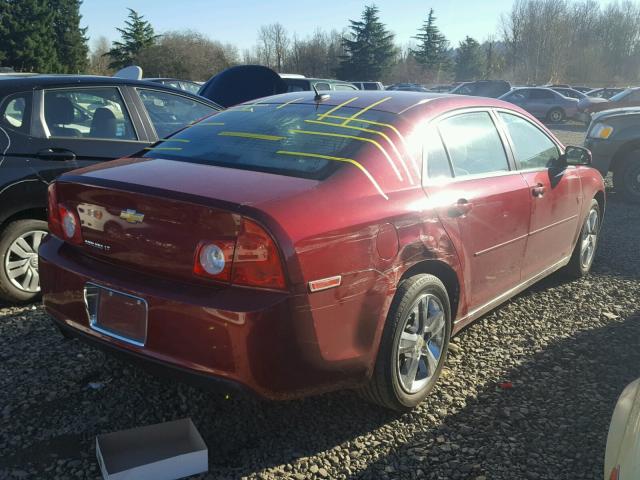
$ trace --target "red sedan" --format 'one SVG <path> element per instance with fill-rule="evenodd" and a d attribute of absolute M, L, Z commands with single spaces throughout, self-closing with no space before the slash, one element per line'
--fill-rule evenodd
<path fill-rule="evenodd" d="M 63 331 L 170 370 L 240 385 L 270 399 L 286 399 L 343 388 L 361 388 L 369 399 L 400 411 L 416 406 L 431 390 L 445 362 L 450 338 L 467 324 L 561 267 L 574 276 L 586 275 L 592 265 L 605 204 L 603 178 L 590 164 L 590 152 L 579 147 L 565 147 L 535 119 L 510 103 L 485 98 L 404 92 L 299 92 L 271 97 L 220 112 L 146 149 L 137 156 L 67 173 L 49 188 L 50 233 L 40 248 L 40 271 L 45 308 Z"/>

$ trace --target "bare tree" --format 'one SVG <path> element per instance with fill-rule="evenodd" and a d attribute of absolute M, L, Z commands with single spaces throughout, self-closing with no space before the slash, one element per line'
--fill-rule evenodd
<path fill-rule="evenodd" d="M 258 44 L 256 48 L 257 57 L 260 59 L 261 63 L 281 73 L 289 50 L 290 42 L 286 30 L 282 24 L 278 23 L 261 26 L 258 32 Z"/>
<path fill-rule="evenodd" d="M 156 44 L 143 50 L 138 57 L 138 62 L 147 76 L 158 77 L 171 77 L 203 81 L 215 74 L 239 62 L 239 56 L 236 47 L 232 45 L 225 45 L 194 31 L 179 31 L 164 33 Z"/>
<path fill-rule="evenodd" d="M 109 68 L 110 59 L 106 55 L 111 48 L 111 44 L 107 38 L 103 36 L 100 36 L 94 41 L 90 53 L 89 73 L 96 75 L 109 75 L 113 72 Z"/>

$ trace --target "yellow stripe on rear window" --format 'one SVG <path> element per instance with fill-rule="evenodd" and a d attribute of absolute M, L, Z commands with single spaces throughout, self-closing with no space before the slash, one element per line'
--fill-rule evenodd
<path fill-rule="evenodd" d="M 219 136 L 224 136 L 245 138 L 252 139 L 272 141 L 279 141 L 284 139 L 286 137 L 271 135 L 261 134 L 246 132 L 227 131 L 223 131 L 218 133 Z"/>
<path fill-rule="evenodd" d="M 374 186 L 380 195 L 381 195 L 388 200 L 388 196 L 387 196 L 373 177 L 363 165 L 352 159 L 340 157 L 335 157 L 326 155 L 304 152 L 299 152 L 279 150 L 275 153 L 282 155 L 316 158 L 332 161 L 344 162 L 353 165 L 363 172 Z"/>

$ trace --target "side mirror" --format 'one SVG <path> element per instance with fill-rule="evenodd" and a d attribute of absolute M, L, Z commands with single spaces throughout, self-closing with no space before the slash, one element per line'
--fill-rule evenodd
<path fill-rule="evenodd" d="M 564 154 L 561 158 L 566 165 L 573 166 L 590 166 L 592 162 L 592 156 L 591 152 L 587 149 L 583 147 L 575 146 L 567 146 Z"/>

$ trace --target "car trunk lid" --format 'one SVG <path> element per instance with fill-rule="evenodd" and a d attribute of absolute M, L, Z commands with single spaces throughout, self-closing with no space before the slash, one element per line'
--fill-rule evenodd
<path fill-rule="evenodd" d="M 167 277 L 197 282 L 204 281 L 194 276 L 193 269 L 197 247 L 202 241 L 233 240 L 237 238 L 241 226 L 243 206 L 260 203 L 296 192 L 313 185 L 311 180 L 278 178 L 282 176 L 173 161 L 149 160 L 138 161 L 130 159 L 74 172 L 63 176 L 57 184 L 57 202 L 77 212 L 80 220 L 83 244 L 79 247 L 87 254 L 112 263 Z M 110 168 L 117 164 L 120 168 Z"/>

